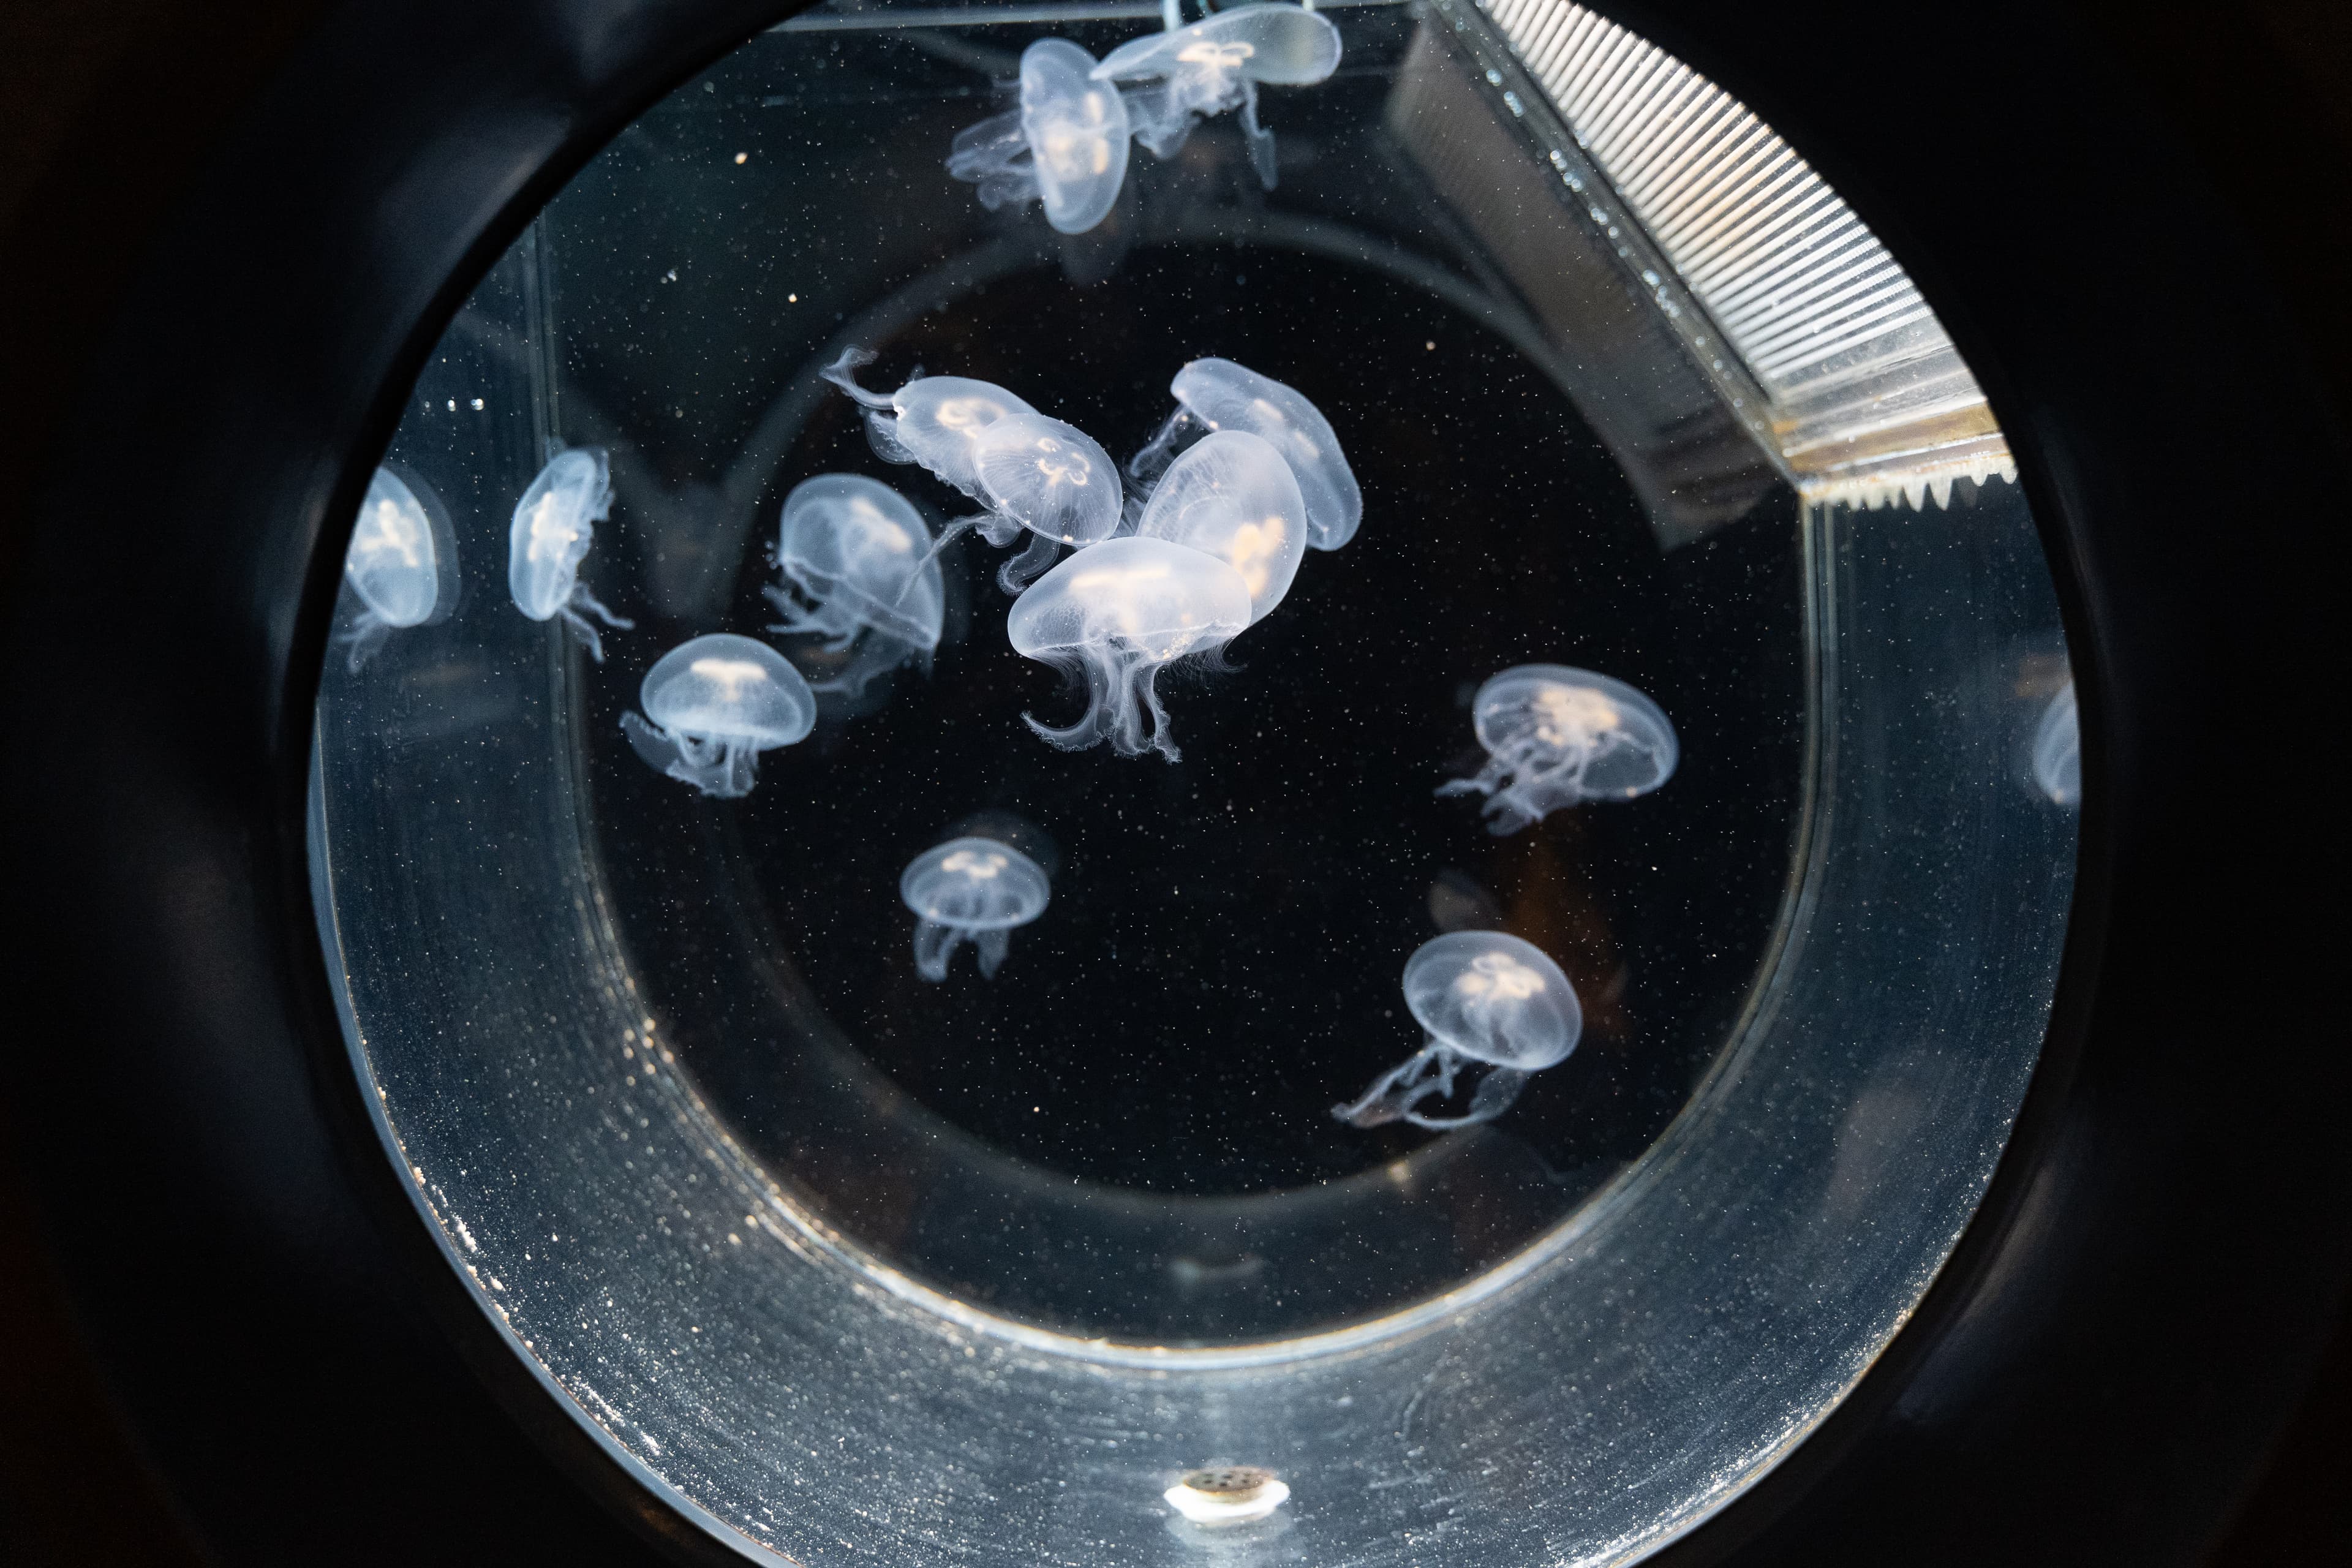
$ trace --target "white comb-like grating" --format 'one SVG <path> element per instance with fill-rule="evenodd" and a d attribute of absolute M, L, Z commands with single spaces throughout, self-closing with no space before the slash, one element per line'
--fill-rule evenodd
<path fill-rule="evenodd" d="M 1569 0 L 1477 0 L 1584 151 L 1705 309 L 1770 401 L 1772 437 L 1808 499 L 1875 505 L 1896 499 L 1946 500 L 1955 479 L 2014 479 L 2014 463 L 1978 384 L 1917 288 L 1874 235 L 1801 156 L 1735 98 L 1675 58 Z"/>

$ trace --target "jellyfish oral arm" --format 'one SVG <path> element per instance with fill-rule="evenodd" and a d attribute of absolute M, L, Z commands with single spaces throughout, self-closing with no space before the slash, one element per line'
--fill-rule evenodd
<path fill-rule="evenodd" d="M 1359 1100 L 1332 1108 L 1334 1118 L 1363 1130 L 1402 1120 L 1429 1130 L 1443 1131 L 1486 1122 L 1502 1115 L 1514 1103 L 1532 1074 L 1526 1070 L 1499 1066 L 1487 1068 L 1471 1093 L 1470 1104 L 1460 1116 L 1426 1116 L 1416 1108 L 1428 1098 L 1450 1099 L 1462 1058 L 1449 1046 L 1434 1042 L 1378 1079 Z"/>
<path fill-rule="evenodd" d="M 973 939 L 979 970 L 983 978 L 992 979 L 1008 955 L 1011 933 L 1009 928 L 985 929 L 974 934 Z"/>
<path fill-rule="evenodd" d="M 945 167 L 951 178 L 976 185 L 979 201 L 990 212 L 1035 200 L 1042 194 L 1020 114 L 1017 110 L 992 117 L 965 129 L 955 136 Z"/>
<path fill-rule="evenodd" d="M 876 356 L 871 351 L 852 347 L 845 350 L 835 362 L 821 373 L 821 377 L 870 410 L 893 410 L 894 405 L 891 397 L 867 391 L 855 380 L 855 372 L 874 361 Z"/>
<path fill-rule="evenodd" d="M 560 618 L 584 644 L 593 660 L 601 663 L 604 657 L 599 632 L 580 612 L 584 611 L 593 615 L 614 629 L 629 630 L 635 627 L 634 620 L 618 616 L 596 599 L 584 584 L 575 582 L 571 595 L 558 612 Z"/>
<path fill-rule="evenodd" d="M 864 625 L 832 605 L 821 604 L 812 610 L 784 590 L 772 584 L 762 587 L 763 594 L 785 619 L 764 628 L 770 632 L 783 635 L 821 635 L 828 639 L 823 646 L 827 653 L 845 653 L 865 629 Z M 901 595 L 913 586 L 914 579 L 910 578 Z"/>
<path fill-rule="evenodd" d="M 919 919 L 913 939 L 917 970 L 922 979 L 936 984 L 946 980 L 949 963 L 956 947 L 964 940 L 964 933 L 957 928 L 925 919 Z"/>
<path fill-rule="evenodd" d="M 1379 1077 L 1358 1100 L 1332 1108 L 1333 1117 L 1360 1129 L 1368 1129 L 1409 1117 L 1414 1105 L 1430 1094 L 1449 1094 L 1455 1064 L 1453 1051 L 1434 1042 Z"/>

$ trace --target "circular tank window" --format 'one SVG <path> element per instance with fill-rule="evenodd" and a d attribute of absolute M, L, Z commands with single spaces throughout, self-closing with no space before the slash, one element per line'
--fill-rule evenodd
<path fill-rule="evenodd" d="M 554 1401 L 675 1507 L 738 1552 L 794 1563 L 1619 1562 L 1687 1528 L 1783 1456 L 1853 1385 L 1918 1300 L 1981 1196 L 2042 1046 L 2070 902 L 2079 792 L 2072 687 L 2051 574 L 1986 400 L 1928 306 L 1856 216 L 1739 103 L 1634 37 L 1561 0 L 818 9 L 755 37 L 632 123 L 544 208 L 461 307 L 417 383 L 355 524 L 317 716 L 311 845 L 322 933 L 377 1129 L 462 1279 Z"/>

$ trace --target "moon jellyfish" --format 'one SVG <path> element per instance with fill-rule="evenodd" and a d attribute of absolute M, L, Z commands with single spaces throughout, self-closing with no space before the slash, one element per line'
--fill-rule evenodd
<path fill-rule="evenodd" d="M 1272 445 L 1254 435 L 1228 430 L 1209 435 L 1175 461 L 1155 490 L 1138 522 L 1137 536 L 1166 540 L 1213 555 L 1234 568 L 1250 592 L 1252 623 L 1262 618 L 1287 594 L 1305 550 L 1307 531 L 1305 503 L 1290 467 Z"/>
<path fill-rule="evenodd" d="M 1342 50 L 1338 30 L 1327 18 L 1297 5 L 1263 3 L 1225 11 L 1196 24 L 1134 40 L 1112 51 L 1090 73 L 1097 81 L 1160 82 L 1160 87 L 1132 92 L 1128 105 L 1136 138 L 1164 161 L 1182 147 L 1196 120 L 1238 107 L 1253 167 L 1266 189 L 1276 184 L 1273 135 L 1257 121 L 1258 84 L 1309 85 L 1326 80 L 1335 70 Z"/>
<path fill-rule="evenodd" d="M 1558 1064 L 1573 1051 L 1582 1028 L 1581 1006 L 1565 973 L 1543 952 L 1521 939 L 1491 931 L 1464 931 L 1437 937 L 1416 950 L 1405 965 L 1401 983 L 1408 1007 L 1427 1034 L 1427 1044 L 1408 1060 L 1381 1076 L 1357 1101 L 1333 1108 L 1335 1117 L 1361 1129 L 1400 1120 L 1440 1131 L 1493 1120 L 1510 1107 L 1533 1072 Z M 1417 1107 L 1429 1098 L 1452 1099 L 1457 1077 L 1468 1065 L 1483 1068 L 1464 1112 L 1451 1116 L 1423 1114 Z"/>
<path fill-rule="evenodd" d="M 770 646 L 749 637 L 723 633 L 697 637 L 667 653 L 646 675 L 639 695 L 645 716 L 626 711 L 620 722 L 635 752 L 650 765 L 710 795 L 733 798 L 748 795 L 756 781 L 756 753 L 794 743 L 810 733 L 815 716 L 815 698 L 806 680 Z"/>
<path fill-rule="evenodd" d="M 944 982 L 954 949 L 967 939 L 974 943 L 981 975 L 992 979 L 1008 953 L 1010 931 L 1036 920 L 1049 901 L 1047 873 L 1034 859 L 1009 844 L 985 837 L 958 837 L 935 847 L 909 862 L 899 879 L 901 899 L 919 918 L 913 941 L 918 973 L 928 982 Z"/>
<path fill-rule="evenodd" d="M 842 674 L 812 689 L 856 696 L 873 678 L 912 658 L 927 665 L 940 638 L 945 607 L 940 567 L 930 557 L 931 533 L 912 505 L 889 487 L 864 476 L 826 473 L 795 486 L 784 501 L 775 558 L 787 587 L 763 590 L 785 617 L 772 631 L 824 637 L 827 652 L 845 653 L 864 641 Z"/>
<path fill-rule="evenodd" d="M 1129 476 L 1148 484 L 1154 480 L 1184 442 L 1202 430 L 1247 432 L 1270 443 L 1289 464 L 1306 504 L 1308 547 L 1328 551 L 1342 548 L 1356 533 L 1363 513 L 1360 489 L 1329 423 L 1311 401 L 1286 384 L 1223 358 L 1204 358 L 1189 363 L 1175 376 L 1170 388 L 1181 405 L 1128 467 Z"/>
<path fill-rule="evenodd" d="M 1665 715 L 1649 697 L 1622 681 L 1589 671 L 1558 665 L 1514 667 L 1490 679 L 1477 690 L 1473 706 L 1475 730 L 1490 760 L 1475 777 L 1451 781 L 1435 791 L 1441 796 L 1474 793 L 1490 797 L 1485 808 L 1490 832 L 1502 836 L 1526 827 L 1551 811 L 1589 800 L 1629 799 L 1655 790 L 1672 775 L 1679 758 L 1677 738 Z"/>
<path fill-rule="evenodd" d="M 1126 179 L 1130 126 L 1127 104 L 1116 87 L 1089 79 L 1097 62 L 1082 47 L 1056 37 L 1034 43 L 1023 53 L 1020 68 L 1020 108 L 971 126 L 955 137 L 946 166 L 951 177 L 977 184 L 980 203 L 990 211 L 1042 198 L 1048 224 L 1060 232 L 1077 235 L 1092 228 L 1108 214 Z"/>
<path fill-rule="evenodd" d="M 600 635 L 580 612 L 591 612 L 614 629 L 631 629 L 635 623 L 606 609 L 578 580 L 578 571 L 593 542 L 594 523 L 609 516 L 612 490 L 606 455 L 600 448 L 574 448 L 553 457 L 532 481 L 515 509 L 510 532 L 509 588 L 515 604 L 527 617 L 540 622 L 560 617 L 585 643 L 593 658 L 602 661 Z"/>
<path fill-rule="evenodd" d="M 2036 728 L 2032 752 L 2034 781 L 2052 802 L 2063 806 L 2075 806 L 2081 800 L 2080 734 L 2077 702 L 2074 682 L 2069 679 L 2049 702 Z"/>
<path fill-rule="evenodd" d="M 1122 491 L 1116 465 L 1097 444 L 1074 426 L 1038 413 L 1013 414 L 995 422 L 974 441 L 974 465 L 982 497 L 993 515 L 950 526 L 940 545 L 964 526 L 976 524 L 992 544 L 1009 544 L 1022 529 L 1033 535 L 1028 549 L 1000 569 L 999 583 L 1008 593 L 1020 594 L 1039 573 L 1053 564 L 1062 544 L 1083 548 L 1110 538 L 1122 521 Z"/>
<path fill-rule="evenodd" d="M 1107 739 L 1122 756 L 1156 749 L 1172 763 L 1180 757 L 1154 685 L 1160 668 L 1187 656 L 1213 653 L 1251 624 L 1251 598 L 1241 574 L 1216 557 L 1160 538 L 1123 537 L 1103 542 L 1059 563 L 1014 604 L 1006 625 L 1013 647 L 1025 657 L 1055 666 L 1087 687 L 1088 709 L 1075 723 L 1057 730 L 1024 716 L 1036 734 L 1063 750 L 1079 750 Z"/>
<path fill-rule="evenodd" d="M 380 467 L 373 477 L 356 522 L 344 563 L 344 579 L 362 605 L 346 638 L 349 668 L 357 671 L 390 630 L 416 626 L 430 621 L 455 587 L 455 535 L 436 502 L 430 505 L 397 475 Z"/>
<path fill-rule="evenodd" d="M 875 359 L 872 352 L 855 348 L 846 350 L 822 376 L 866 408 L 869 439 L 876 452 L 888 462 L 919 465 L 974 500 L 987 504 L 977 473 L 975 447 L 978 437 L 997 421 L 1013 414 L 1034 415 L 1036 411 L 1022 399 L 994 384 L 960 377 L 918 377 L 887 395 L 868 392 L 855 381 L 854 373 Z"/>

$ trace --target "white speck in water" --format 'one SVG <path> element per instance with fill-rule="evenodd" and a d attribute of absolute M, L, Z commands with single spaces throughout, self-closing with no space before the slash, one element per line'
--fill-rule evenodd
<path fill-rule="evenodd" d="M 471 407 L 476 411 L 482 411 L 485 407 L 485 400 L 479 397 L 471 400 Z"/>
<path fill-rule="evenodd" d="M 744 164 L 748 160 L 749 155 L 747 152 L 739 152 L 734 158 L 734 163 L 739 165 Z"/>

